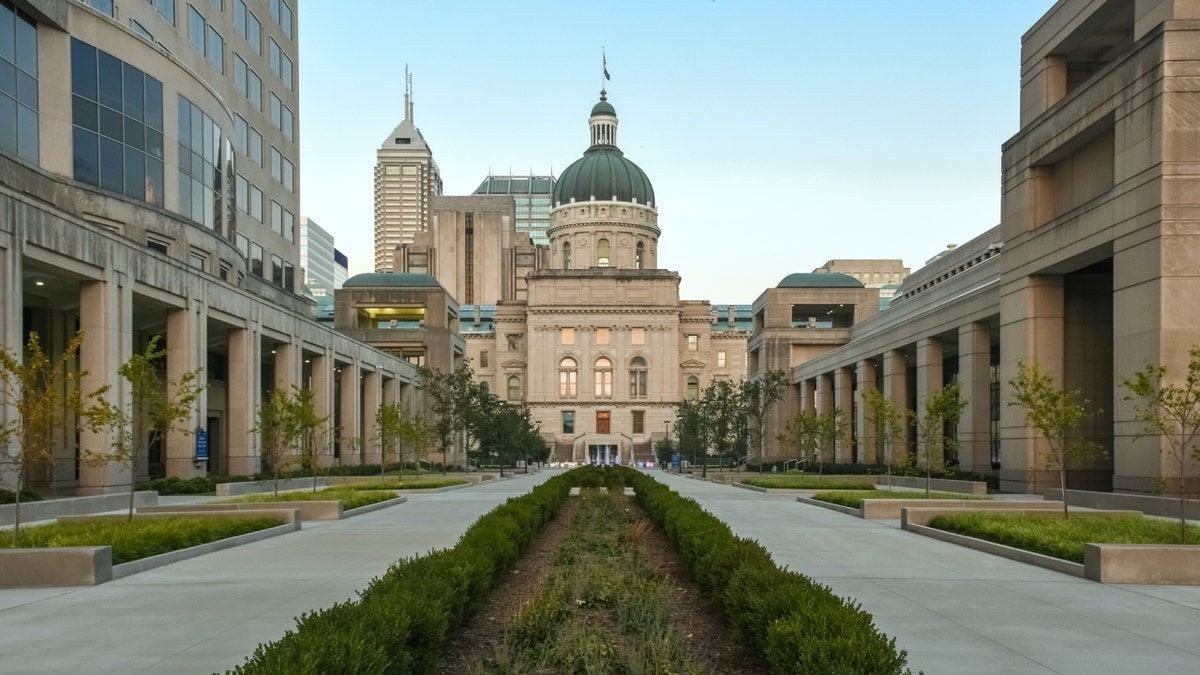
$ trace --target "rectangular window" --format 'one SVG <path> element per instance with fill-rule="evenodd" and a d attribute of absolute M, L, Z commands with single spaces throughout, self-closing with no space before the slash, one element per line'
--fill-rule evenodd
<path fill-rule="evenodd" d="M 271 200 L 271 222 L 272 230 L 278 235 L 282 236 L 282 207 L 277 201 Z"/>
<path fill-rule="evenodd" d="M 687 347 L 688 351 L 698 351 L 699 337 L 698 335 L 687 335 Z"/>
<path fill-rule="evenodd" d="M 31 163 L 38 163 L 40 155 L 39 106 L 39 79 L 38 34 L 35 19 L 14 8 L 10 2 L 0 3 L 0 148 L 12 153 Z M 95 83 L 96 77 L 94 69 L 89 80 Z M 90 63 L 95 66 L 94 55 Z"/>
<path fill-rule="evenodd" d="M 204 45 L 205 52 L 208 56 L 208 62 L 212 64 L 213 68 L 216 68 L 218 73 L 225 73 L 225 39 L 212 26 L 208 26 L 208 43 Z"/>
<path fill-rule="evenodd" d="M 244 155 L 248 153 L 249 137 L 249 128 L 246 120 L 239 115 L 235 114 L 234 119 L 235 128 L 234 131 L 234 144 L 235 148 Z"/>
<path fill-rule="evenodd" d="M 251 126 L 248 131 L 248 150 L 247 155 L 249 159 L 259 166 L 263 166 L 263 140 L 261 134 Z"/>
<path fill-rule="evenodd" d="M 263 276 L 263 249 L 258 243 L 250 242 L 250 254 L 249 258 L 250 272 L 255 275 L 261 277 Z"/>
<path fill-rule="evenodd" d="M 575 345 L 575 339 L 574 328 L 561 328 L 560 344 L 565 345 Z"/>
<path fill-rule="evenodd" d="M 261 223 L 263 222 L 263 194 L 261 190 L 255 186 L 251 185 L 249 190 L 250 196 L 249 212 L 252 218 Z"/>
<path fill-rule="evenodd" d="M 253 12 L 248 11 L 246 20 L 247 28 L 246 37 L 250 45 L 256 54 L 261 55 L 262 50 L 261 39 L 262 32 L 261 23 L 257 17 Z"/>
<path fill-rule="evenodd" d="M 562 433 L 567 434 L 575 434 L 575 415 L 574 411 L 562 411 Z"/>
<path fill-rule="evenodd" d="M 726 351 L 721 350 L 717 354 L 717 366 L 720 368 L 725 368 L 726 366 L 727 355 Z"/>
<path fill-rule="evenodd" d="M 243 94 L 243 96 L 248 96 L 248 66 L 241 56 L 235 53 L 234 72 L 235 87 L 239 93 Z"/>
<path fill-rule="evenodd" d="M 252 105 L 258 110 L 262 110 L 262 84 L 261 79 L 253 69 L 247 69 L 247 96 Z"/>
<path fill-rule="evenodd" d="M 631 345 L 645 345 L 645 328 L 631 328 Z"/>
<path fill-rule="evenodd" d="M 234 0 L 234 26 L 236 31 L 243 36 L 247 36 L 247 8 L 244 0 Z"/>
<path fill-rule="evenodd" d="M 289 211 L 284 208 L 282 227 L 284 239 L 290 242 L 294 242 L 295 237 L 294 232 L 294 215 Z"/>
<path fill-rule="evenodd" d="M 277 129 L 281 128 L 281 112 L 282 104 L 279 98 L 272 92 L 270 95 L 270 118 L 272 123 Z"/>
<path fill-rule="evenodd" d="M 169 23 L 174 26 L 176 22 L 176 15 L 175 0 L 147 0 L 147 2 L 153 5 L 158 13 Z"/>
<path fill-rule="evenodd" d="M 286 139 L 290 141 L 294 141 L 294 113 L 286 106 L 282 106 L 281 111 L 281 120 L 282 130 Z"/>
<path fill-rule="evenodd" d="M 280 78 L 288 90 L 292 91 L 294 86 L 293 71 L 293 62 L 287 54 L 281 52 L 280 74 Z"/>
<path fill-rule="evenodd" d="M 242 174 L 237 174 L 235 182 L 235 202 L 238 209 L 243 212 L 249 213 L 249 185 L 247 180 Z"/>
<path fill-rule="evenodd" d="M 486 350 L 482 350 L 480 354 L 480 368 L 489 368 L 489 352 Z"/>
<path fill-rule="evenodd" d="M 645 433 L 644 427 L 645 411 L 637 410 L 632 411 L 632 431 L 636 434 L 641 434 Z"/>
<path fill-rule="evenodd" d="M 284 34 L 289 40 L 292 39 L 292 27 L 293 17 L 292 10 L 285 0 L 279 0 L 279 16 L 278 20 Z"/>
<path fill-rule="evenodd" d="M 596 345 L 608 345 L 610 342 L 610 328 L 596 328 Z"/>
<path fill-rule="evenodd" d="M 270 152 L 271 161 L 270 168 L 272 177 L 277 181 L 282 183 L 282 154 L 272 145 Z"/>
<path fill-rule="evenodd" d="M 294 164 L 288 159 L 285 156 L 282 160 L 282 178 L 281 182 L 288 191 L 294 191 Z"/>
<path fill-rule="evenodd" d="M 189 254 L 189 265 L 194 268 L 203 271 L 206 269 L 207 257 L 201 252 L 192 249 Z"/>
<path fill-rule="evenodd" d="M 271 72 L 277 76 L 280 74 L 281 49 L 278 44 L 273 38 L 269 38 L 269 61 Z"/>
<path fill-rule="evenodd" d="M 236 246 L 239 252 L 245 257 L 249 257 L 249 241 L 247 237 L 239 233 L 236 237 Z"/>
<path fill-rule="evenodd" d="M 295 287 L 295 269 L 293 264 L 285 261 L 284 263 L 283 282 L 283 287 L 290 292 L 293 292 Z"/>
<path fill-rule="evenodd" d="M 205 23 L 203 17 L 198 10 L 189 5 L 188 20 L 188 36 L 190 44 L 196 52 L 202 55 L 205 53 Z"/>

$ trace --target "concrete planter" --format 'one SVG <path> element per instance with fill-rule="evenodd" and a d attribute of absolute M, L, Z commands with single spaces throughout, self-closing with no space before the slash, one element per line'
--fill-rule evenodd
<path fill-rule="evenodd" d="M 983 482 L 933 478 L 929 483 L 930 489 L 942 492 L 951 492 L 982 496 L 987 494 L 987 483 Z M 913 489 L 925 490 L 926 484 L 926 479 L 922 477 L 906 476 L 898 476 L 892 475 L 889 480 L 889 476 L 876 476 L 876 485 L 883 486 L 891 485 Z"/>
<path fill-rule="evenodd" d="M 92 514 L 127 509 L 129 502 L 129 492 L 99 495 L 50 499 L 36 502 L 22 502 L 21 507 L 21 519 L 23 523 L 46 520 L 53 520 L 63 516 Z M 158 493 L 154 491 L 137 491 L 134 495 L 134 508 L 158 504 Z M 15 505 L 2 505 L 0 509 L 0 526 L 12 525 L 15 517 Z"/>
<path fill-rule="evenodd" d="M 216 485 L 216 493 L 217 497 L 237 496 L 275 491 L 275 482 L 270 480 L 252 481 L 228 483 L 221 483 Z M 279 491 L 288 490 L 311 489 L 313 484 L 313 478 L 304 478 L 282 479 L 278 481 Z M 318 488 L 327 486 L 327 478 L 318 476 L 317 481 Z"/>

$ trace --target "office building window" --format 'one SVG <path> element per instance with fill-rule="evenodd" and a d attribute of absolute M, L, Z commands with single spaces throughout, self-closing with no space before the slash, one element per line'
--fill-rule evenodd
<path fill-rule="evenodd" d="M 486 368 L 490 367 L 490 361 L 489 354 L 488 350 L 482 350 L 480 354 L 480 368 Z"/>
<path fill-rule="evenodd" d="M 569 242 L 564 242 L 562 246 L 563 265 L 562 269 L 567 270 L 571 269 L 571 246 Z"/>
<path fill-rule="evenodd" d="M 160 16 L 174 27 L 176 21 L 176 9 L 175 4 L 176 0 L 147 0 L 148 3 L 153 5 Z"/>
<path fill-rule="evenodd" d="M 687 347 L 688 351 L 697 351 L 699 342 L 699 335 L 687 335 Z"/>
<path fill-rule="evenodd" d="M 727 359 L 727 352 L 723 350 L 717 352 L 717 366 L 720 368 L 725 368 Z"/>
<path fill-rule="evenodd" d="M 605 238 L 601 238 L 596 244 L 597 258 L 596 264 L 600 267 L 607 267 L 610 265 L 611 251 L 611 246 L 609 240 Z"/>
<path fill-rule="evenodd" d="M 596 328 L 596 345 L 606 345 L 610 344 L 610 328 Z"/>
<path fill-rule="evenodd" d="M 83 3 L 104 14 L 111 17 L 114 16 L 114 4 L 113 0 L 83 0 Z"/>
<path fill-rule="evenodd" d="M 223 143 L 221 129 L 210 117 L 180 94 L 178 99 L 179 173 L 179 213 L 208 228 L 224 234 L 223 212 L 226 186 L 220 154 L 221 147 L 230 147 Z"/>
<path fill-rule="evenodd" d="M 635 269 L 644 269 L 644 242 L 638 242 L 635 249 Z"/>
<path fill-rule="evenodd" d="M 695 401 L 699 399 L 699 379 L 695 376 L 689 376 L 687 380 L 686 395 L 686 399 Z"/>
<path fill-rule="evenodd" d="M 574 411 L 562 411 L 562 433 L 567 434 L 575 434 L 575 415 Z"/>
<path fill-rule="evenodd" d="M 601 357 L 594 362 L 594 395 L 598 398 L 612 398 L 612 380 L 613 372 L 611 360 L 605 357 Z"/>
<path fill-rule="evenodd" d="M 647 394 L 648 369 L 646 360 L 641 356 L 631 359 L 629 373 L 630 381 L 630 396 L 633 398 L 645 398 Z"/>
<path fill-rule="evenodd" d="M 574 398 L 578 395 L 577 391 L 578 381 L 578 369 L 577 362 L 573 359 L 568 357 L 561 360 L 559 366 L 559 396 L 565 398 Z"/>
<path fill-rule="evenodd" d="M 222 36 L 210 25 L 207 30 L 206 53 L 207 59 L 218 72 L 224 73 L 223 57 L 224 49 L 224 41 Z"/>
<path fill-rule="evenodd" d="M 71 44 L 71 59 L 73 171 L 75 179 L 135 199 L 162 206 L 164 195 L 162 83 L 105 52 L 73 38 Z"/>
<path fill-rule="evenodd" d="M 39 119 L 38 39 L 35 20 L 7 2 L 0 2 L 0 149 L 36 164 L 40 158 Z"/>
<path fill-rule="evenodd" d="M 203 55 L 205 52 L 205 23 L 203 17 L 198 10 L 189 5 L 188 20 L 188 36 L 190 44 L 196 52 Z"/>
<path fill-rule="evenodd" d="M 261 277 L 263 276 L 263 248 L 258 244 L 254 242 L 250 242 L 250 251 L 249 260 L 250 272 L 255 275 Z"/>
<path fill-rule="evenodd" d="M 263 203 L 264 199 L 263 192 L 257 187 L 250 184 L 249 191 L 249 213 L 257 222 L 263 223 Z"/>

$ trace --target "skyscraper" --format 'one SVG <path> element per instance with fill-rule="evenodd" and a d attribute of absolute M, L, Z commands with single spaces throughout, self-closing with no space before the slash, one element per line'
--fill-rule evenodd
<path fill-rule="evenodd" d="M 413 234 L 428 229 L 430 210 L 430 198 L 442 194 L 442 181 L 430 147 L 413 121 L 412 82 L 411 77 L 406 68 L 406 81 L 404 119 L 389 135 L 378 149 L 374 178 L 375 218 L 375 271 L 389 271 L 393 269 L 393 256 L 400 245 L 413 242 Z"/>
<path fill-rule="evenodd" d="M 505 176 L 489 175 L 473 193 L 477 195 L 512 195 L 515 202 L 515 223 L 517 231 L 529 234 L 534 244 L 548 245 L 546 230 L 549 226 L 552 195 L 556 181 L 553 176 L 523 176 L 509 175 Z"/>

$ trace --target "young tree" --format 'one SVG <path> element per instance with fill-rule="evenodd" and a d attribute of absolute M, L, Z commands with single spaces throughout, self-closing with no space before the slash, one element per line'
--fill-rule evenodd
<path fill-rule="evenodd" d="M 1186 509 L 1189 477 L 1193 463 L 1200 458 L 1200 347 L 1192 346 L 1186 376 L 1181 383 L 1172 384 L 1166 383 L 1167 367 L 1161 364 L 1150 364 L 1120 384 L 1130 392 L 1123 398 L 1134 405 L 1134 419 L 1141 424 L 1141 428 L 1134 437 L 1134 441 L 1146 436 L 1159 441 L 1159 452 L 1166 452 L 1177 481 L 1173 488 L 1178 499 L 1181 543 L 1187 544 Z"/>
<path fill-rule="evenodd" d="M 912 412 L 916 420 L 919 440 L 917 460 L 924 466 L 926 497 L 930 497 L 933 466 L 936 461 L 940 468 L 944 467 L 944 459 L 946 451 L 955 449 L 956 439 L 946 437 L 946 426 L 957 423 L 967 402 L 961 395 L 960 385 L 955 382 L 944 387 L 937 393 L 927 398 L 920 413 Z"/>
<path fill-rule="evenodd" d="M 66 346 L 58 358 L 54 359 L 43 350 L 37 332 L 29 332 L 24 355 L 22 359 L 6 349 L 0 350 L 0 404 L 7 409 L 0 427 L 0 448 L 7 448 L 7 454 L 0 454 L 0 464 L 6 464 L 14 476 L 14 526 L 12 530 L 12 545 L 16 547 L 21 525 L 21 493 L 24 488 L 27 469 L 34 465 L 53 462 L 54 432 L 67 427 L 69 413 L 79 414 L 84 404 L 79 388 L 79 378 L 87 373 L 75 372 L 75 359 L 83 340 L 83 333 L 79 332 Z"/>
<path fill-rule="evenodd" d="M 108 430 L 110 445 L 107 451 L 84 450 L 85 461 L 97 465 L 116 462 L 129 473 L 129 520 L 133 521 L 133 497 L 141 460 L 150 456 L 150 446 L 157 442 L 165 442 L 170 433 L 192 434 L 192 429 L 188 423 L 204 388 L 200 381 L 200 368 L 183 373 L 178 379 L 165 381 L 159 377 L 159 366 L 167 356 L 167 350 L 158 348 L 159 336 L 154 336 L 140 354 L 134 354 L 116 370 L 129 386 L 128 401 L 115 403 L 106 397 L 99 397 L 83 412 L 92 430 Z"/>
<path fill-rule="evenodd" d="M 898 439 L 904 439 L 906 413 L 880 390 L 874 387 L 869 387 L 863 391 L 863 399 L 866 406 L 866 422 L 873 431 L 876 445 L 877 461 L 881 453 L 886 465 L 889 487 L 892 483 L 892 470 L 894 462 L 893 445 Z"/>
<path fill-rule="evenodd" d="M 257 413 L 257 423 L 254 430 L 260 432 L 262 457 L 273 477 L 274 494 L 278 498 L 278 487 L 281 473 L 291 465 L 295 458 L 293 450 L 300 437 L 301 432 L 296 420 L 295 408 L 292 397 L 288 392 L 282 389 L 274 389 L 265 401 L 260 404 Z"/>
<path fill-rule="evenodd" d="M 419 387 L 424 393 L 426 400 L 426 410 L 435 418 L 432 426 L 443 457 L 443 468 L 448 464 L 449 450 L 454 434 L 465 429 L 465 418 L 473 406 L 476 395 L 476 388 L 473 371 L 467 361 L 451 372 L 447 373 L 425 367 L 418 368 L 420 383 Z"/>
<path fill-rule="evenodd" d="M 1057 387 L 1051 375 L 1036 364 L 1018 363 L 1017 375 L 1009 382 L 1014 398 L 1008 405 L 1021 407 L 1025 412 L 1025 424 L 1039 432 L 1045 440 L 1048 447 L 1044 460 L 1046 468 L 1057 471 L 1063 496 L 1064 519 L 1069 517 L 1066 496 L 1066 471 L 1068 462 L 1073 459 L 1085 459 L 1104 454 L 1103 450 L 1086 438 L 1071 438 L 1071 433 L 1086 414 L 1087 401 L 1081 398 L 1078 391 Z"/>
<path fill-rule="evenodd" d="M 832 461 L 837 442 L 847 438 L 849 428 L 845 412 L 839 407 L 835 406 L 827 410 L 815 414 L 813 424 L 815 434 L 814 438 L 819 470 L 818 481 L 822 480 L 823 474 L 823 465 L 827 450 Z"/>
<path fill-rule="evenodd" d="M 787 372 L 777 369 L 764 371 L 761 376 L 745 383 L 743 390 L 746 399 L 746 403 L 756 436 L 760 473 L 764 472 L 765 458 L 765 427 L 767 418 L 772 408 L 782 397 L 787 380 Z"/>
<path fill-rule="evenodd" d="M 386 470 L 388 457 L 399 455 L 404 434 L 403 429 L 405 418 L 404 413 L 399 404 L 380 405 L 376 412 L 376 436 L 380 445 L 381 477 L 386 479 L 387 475 Z M 402 481 L 402 469 L 400 479 Z"/>
<path fill-rule="evenodd" d="M 805 410 L 798 413 L 788 420 L 782 432 L 777 436 L 777 440 L 786 448 L 795 448 L 797 456 L 796 460 L 798 463 L 806 459 L 810 450 L 817 446 L 818 422 L 816 411 Z"/>
<path fill-rule="evenodd" d="M 301 451 L 300 457 L 301 467 L 312 474 L 312 491 L 316 492 L 318 485 L 318 477 L 322 467 L 320 458 L 329 451 L 329 416 L 318 417 L 315 410 L 315 394 L 311 389 L 294 389 L 290 403 Z"/>

